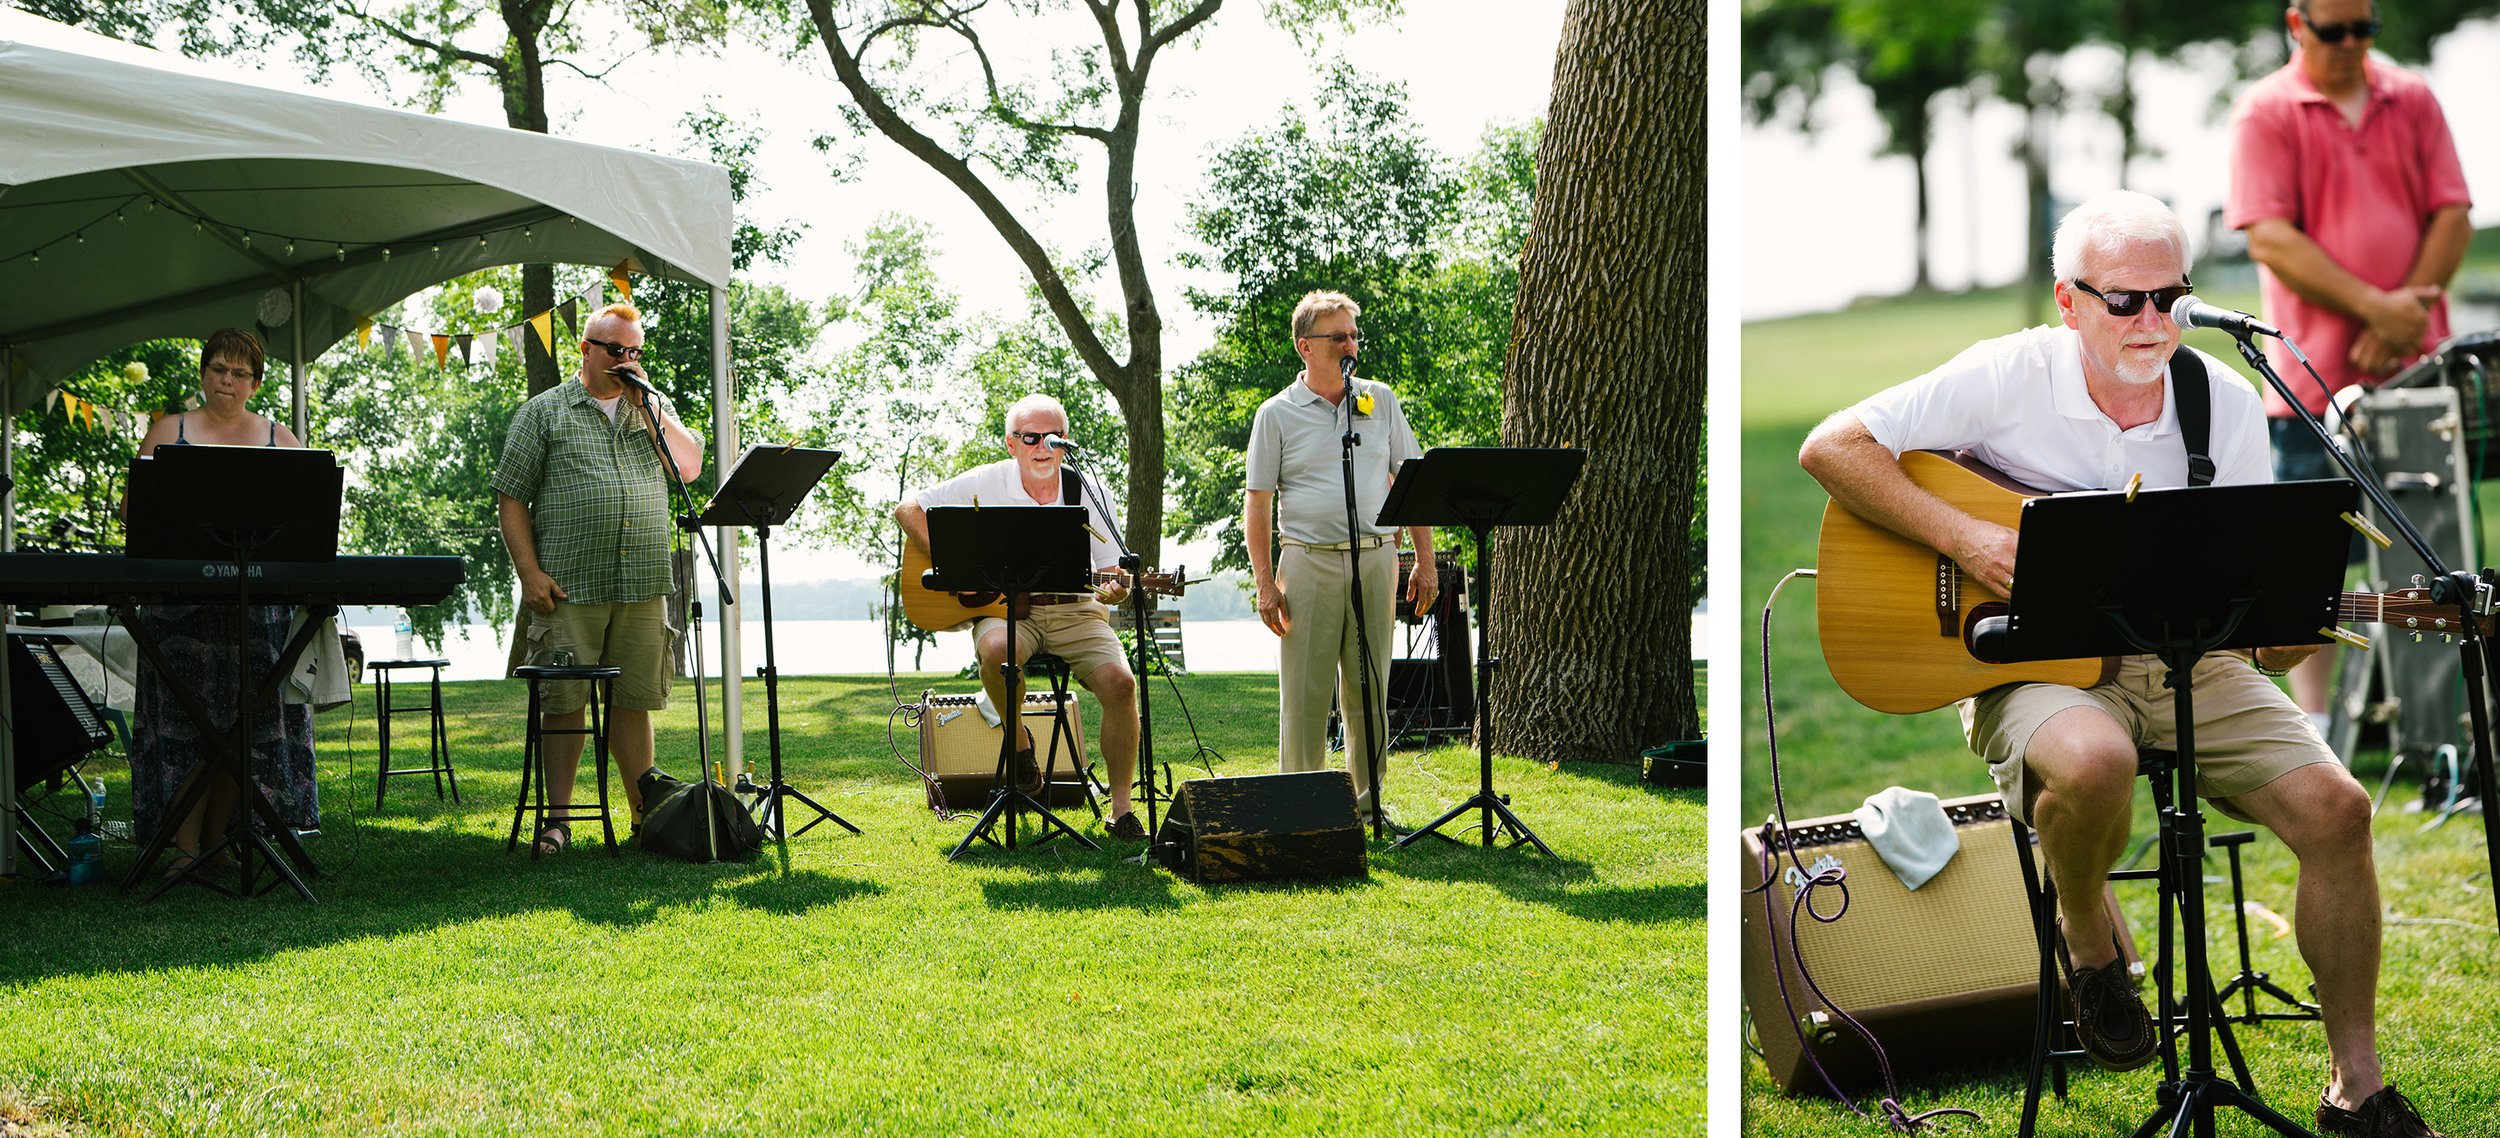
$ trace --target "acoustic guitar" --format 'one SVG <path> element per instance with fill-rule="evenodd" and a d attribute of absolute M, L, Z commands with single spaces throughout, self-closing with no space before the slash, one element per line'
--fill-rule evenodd
<path fill-rule="evenodd" d="M 1925 712 L 2005 683 L 2042 682 L 2088 688 L 2115 675 L 2117 657 L 1990 663 L 1973 654 L 1969 639 L 1979 619 L 2008 612 L 2008 600 L 1969 576 L 1949 556 L 1867 521 L 1833 501 L 1823 513 L 1817 560 L 1817 625 L 1827 666 L 1844 691 L 1869 708 L 1898 715 Z M 1912 482 L 1977 518 L 2018 529 L 2022 501 L 2042 495 L 1966 455 L 1914 450 L 1902 455 L 1899 463 Z M 2454 633 L 2461 630 L 2455 608 L 2432 603 L 2426 588 L 2384 594 L 2342 593 L 2336 619 L 2344 622 L 2388 624 L 2418 632 Z M 2477 624 L 2488 635 L 2496 622 L 2486 615 Z"/>
<path fill-rule="evenodd" d="M 922 575 L 932 567 L 929 558 L 907 539 L 903 544 L 899 591 L 907 619 L 919 628 L 933 632 L 954 631 L 984 617 L 1006 618 L 1009 603 L 998 593 L 953 593 L 931 589 L 922 584 Z M 1131 587 L 1158 596 L 1181 597 L 1186 591 L 1185 572 L 1167 573 L 1143 573 Z M 1091 575 L 1095 585 L 1111 585 L 1123 580 L 1119 573 L 1097 572 Z"/>

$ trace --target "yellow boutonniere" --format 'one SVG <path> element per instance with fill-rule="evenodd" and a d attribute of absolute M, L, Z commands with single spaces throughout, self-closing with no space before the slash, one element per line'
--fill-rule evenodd
<path fill-rule="evenodd" d="M 1367 392 L 1358 394 L 1355 399 L 1355 407 L 1358 414 L 1367 416 L 1371 414 L 1374 406 L 1374 397 Z"/>

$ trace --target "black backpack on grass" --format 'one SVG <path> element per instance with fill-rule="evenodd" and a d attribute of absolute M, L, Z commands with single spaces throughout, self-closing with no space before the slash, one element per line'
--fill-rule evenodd
<path fill-rule="evenodd" d="M 762 849 L 761 831 L 731 790 L 711 781 L 682 782 L 654 768 L 640 778 L 644 815 L 639 841 L 645 849 L 688 862 L 751 861 Z"/>

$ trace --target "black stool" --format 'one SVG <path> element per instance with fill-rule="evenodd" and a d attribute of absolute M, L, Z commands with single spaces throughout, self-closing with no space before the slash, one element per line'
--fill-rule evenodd
<path fill-rule="evenodd" d="M 619 856 L 608 805 L 608 746 L 604 728 L 604 710 L 621 669 L 614 666 L 569 665 L 565 666 L 521 666 L 513 672 L 528 683 L 527 720 L 521 786 L 506 852 L 516 848 L 525 816 L 532 818 L 532 860 L 541 856 L 536 839 L 552 822 L 597 819 L 602 823 L 606 846 L 612 857 Z M 543 765 L 543 737 L 549 735 L 589 735 L 595 755 L 598 802 L 547 803 Z M 542 727 L 541 681 L 589 681 L 592 685 L 587 728 L 562 729 Z M 536 800 L 532 798 L 533 782 L 536 787 Z"/>
<path fill-rule="evenodd" d="M 2060 995 L 2066 964 L 2057 925 L 2057 887 L 2034 862 L 2032 832 L 2017 820 L 2011 825 L 2030 903 L 2040 958 L 2040 987 L 2036 1004 L 2034 1045 L 2029 1063 L 2025 1101 L 2018 1136 L 2032 1136 L 2045 1072 L 2051 1076 L 2056 1097 L 2065 1098 L 2067 1064 L 2091 1061 L 2075 1040 L 2073 1021 L 2064 1012 Z M 2187 1008 L 2172 992 L 2171 956 L 2174 939 L 2174 898 L 2179 895 L 2179 884 L 2171 875 L 2180 859 L 2168 856 L 2177 754 L 2167 750 L 2141 749 L 2136 774 L 2149 780 L 2158 823 L 2156 869 L 2111 870 L 2108 881 L 2155 881 L 2158 893 L 2158 942 L 2152 969 L 2157 985 L 2157 999 L 2148 1009 L 2158 1036 L 2166 1084 L 2179 1082 L 2177 1034 L 2185 1029 Z M 2216 1016 L 2212 1023 L 2242 1087 L 2254 1085 L 2227 1021 Z M 2219 998 L 2208 1005 L 2219 1009 Z"/>
<path fill-rule="evenodd" d="M 445 776 L 449 776 L 451 802 L 460 803 L 455 771 L 451 767 L 441 691 L 441 670 L 449 664 L 447 658 L 369 661 L 376 688 L 377 735 L 378 745 L 376 810 L 382 809 L 388 778 L 395 775 L 433 774 L 439 800 L 444 797 Z M 396 712 L 426 711 L 430 718 L 428 734 L 430 767 L 394 769 L 391 764 L 391 717 Z M 396 670 L 430 668 L 427 704 L 397 706 L 392 695 Z"/>
<path fill-rule="evenodd" d="M 1020 718 L 1042 716 L 1050 718 L 1048 752 L 1040 761 L 1044 786 L 1038 796 L 1045 802 L 1055 806 L 1055 788 L 1051 782 L 1062 741 L 1066 742 L 1072 770 L 1078 770 L 1084 801 L 1099 822 L 1102 816 L 1101 805 L 1095 793 L 1095 783 L 1090 764 L 1078 768 L 1076 736 L 1068 718 L 1072 711 L 1068 685 L 1072 672 L 1065 659 L 1046 652 L 1037 652 L 1027 659 L 1024 667 L 1027 678 L 1038 672 L 1051 681 L 1051 708 L 1045 712 L 1020 708 Z"/>
<path fill-rule="evenodd" d="M 2223 1015 L 2243 1023 L 2254 1024 L 2267 1020 L 2317 1020 L 2323 1018 L 2319 1005 L 2302 1000 L 2272 982 L 2269 973 L 2254 970 L 2248 934 L 2240 855 L 2240 847 L 2254 840 L 2257 835 L 2252 830 L 2211 836 L 2210 847 L 2225 849 L 2229 857 L 2234 919 L 2240 967 L 2239 973 L 2221 989 L 2216 999 L 2217 1006 L 2224 1004 L 2236 993 L 2242 996 L 2245 1011 L 2237 1016 Z M 2255 997 L 2261 992 L 2294 1008 L 2292 1012 L 2258 1011 Z"/>

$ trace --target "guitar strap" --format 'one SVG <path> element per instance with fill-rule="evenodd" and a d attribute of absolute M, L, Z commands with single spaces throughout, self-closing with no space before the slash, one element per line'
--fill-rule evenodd
<path fill-rule="evenodd" d="M 1083 505 L 1081 483 L 1081 477 L 1076 470 L 1063 464 L 1061 474 L 1062 505 Z"/>
<path fill-rule="evenodd" d="M 2187 454 L 2190 486 L 2211 485 L 2216 473 L 2216 464 L 2210 456 L 2210 389 L 2206 370 L 2198 353 L 2182 345 L 2173 355 L 2171 362 L 2174 402 Z"/>

